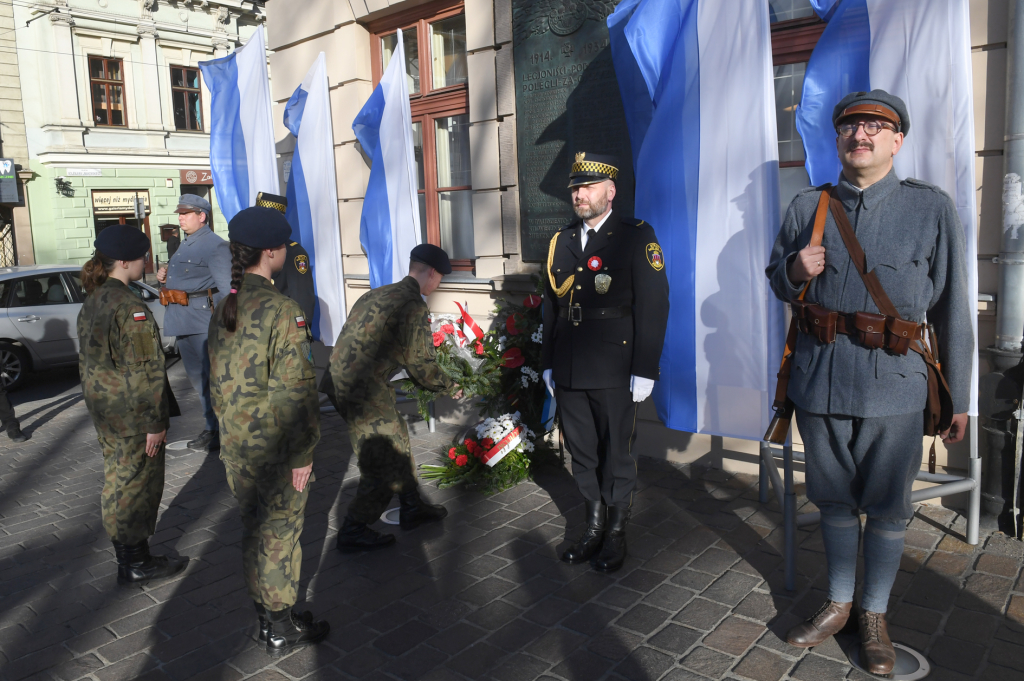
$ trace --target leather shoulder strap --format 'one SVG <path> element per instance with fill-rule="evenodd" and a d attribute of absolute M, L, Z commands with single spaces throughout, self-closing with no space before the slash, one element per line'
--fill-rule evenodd
<path fill-rule="evenodd" d="M 830 187 L 823 190 L 820 195 L 815 215 L 811 238 L 809 246 L 820 246 L 822 242 L 825 224 L 828 211 L 829 199 L 831 189 Z M 809 282 L 798 296 L 798 300 L 803 300 L 809 287 Z"/>
<path fill-rule="evenodd" d="M 833 190 L 830 195 L 829 205 L 841 236 L 853 262 L 876 306 L 882 314 L 898 319 L 902 318 L 889 298 L 874 272 L 866 271 L 866 256 L 851 226 L 842 203 Z"/>

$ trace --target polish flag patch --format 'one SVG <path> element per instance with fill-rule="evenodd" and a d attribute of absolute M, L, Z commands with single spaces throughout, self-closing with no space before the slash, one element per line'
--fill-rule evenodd
<path fill-rule="evenodd" d="M 133 317 L 134 321 L 145 321 L 147 317 L 145 312 L 135 312 L 134 314 L 133 312 Z"/>
<path fill-rule="evenodd" d="M 304 317 L 300 316 L 296 316 L 295 318 L 296 326 L 299 328 L 303 328 L 307 325 L 306 324 Z"/>

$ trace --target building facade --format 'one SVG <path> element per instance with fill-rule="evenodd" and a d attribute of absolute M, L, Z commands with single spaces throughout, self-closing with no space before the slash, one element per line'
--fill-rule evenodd
<path fill-rule="evenodd" d="M 151 270 L 167 257 L 162 235 L 178 225 L 174 210 L 178 194 L 189 192 L 207 196 L 217 206 L 209 164 L 209 93 L 202 81 L 198 62 L 223 56 L 247 41 L 264 18 L 262 3 L 237 0 L 53 0 L 49 2 L 12 4 L 13 25 L 27 145 L 22 166 L 24 193 L 22 209 L 32 221 L 28 239 L 18 232 L 19 263 L 82 263 L 91 256 L 96 233 L 112 223 L 136 224 L 135 199 L 145 206 L 145 217 L 138 221 L 155 245 Z M 214 214 L 215 230 L 227 230 L 222 215 Z"/>
<path fill-rule="evenodd" d="M 287 0 L 267 0 L 268 32 L 278 150 L 286 164 L 295 142 L 281 124 L 283 107 L 319 52 L 326 52 L 331 96 L 343 252 L 348 305 L 368 288 L 367 263 L 359 242 L 360 214 L 370 166 L 356 141 L 350 124 L 379 80 L 396 44 L 396 29 L 403 29 L 420 184 L 424 238 L 449 250 L 457 269 L 429 300 L 432 310 L 457 313 L 454 301 L 467 302 L 476 319 L 486 318 L 496 296 L 522 293 L 532 288 L 529 275 L 539 273 L 547 236 L 571 217 L 565 183 L 570 154 L 597 138 L 607 150 L 610 131 L 588 127 L 583 120 L 615 120 L 621 110 L 620 94 L 610 71 L 610 52 L 603 20 L 617 3 L 592 0 L 570 3 L 529 2 L 525 0 L 305 0 L 301 14 Z M 993 345 L 996 268 L 992 263 L 1000 245 L 1003 130 L 1005 91 L 1007 6 L 1004 0 L 971 0 L 971 21 L 979 216 L 980 348 Z M 807 182 L 802 147 L 795 125 L 795 107 L 801 96 L 804 68 L 825 25 L 814 13 L 808 0 L 767 0 L 771 14 L 782 206 Z M 757 443 L 665 430 L 649 402 L 644 405 L 638 450 L 650 455 L 756 470 Z M 939 463 L 958 470 L 966 467 L 967 446 L 941 454 Z M 616 205 L 632 204 L 629 168 Z M 524 215 L 532 222 L 531 231 L 522 231 Z M 990 370 L 982 353 L 982 374 Z"/>

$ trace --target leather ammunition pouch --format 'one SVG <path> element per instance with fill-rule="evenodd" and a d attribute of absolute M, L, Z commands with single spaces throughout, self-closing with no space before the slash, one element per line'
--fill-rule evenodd
<path fill-rule="evenodd" d="M 176 304 L 185 306 L 189 305 L 190 298 L 197 297 L 204 297 L 208 298 L 212 310 L 213 304 L 212 296 L 220 290 L 216 288 L 207 289 L 194 292 L 188 292 L 165 288 L 160 288 L 160 303 L 165 306 L 172 304 Z"/>
<path fill-rule="evenodd" d="M 856 339 L 859 344 L 872 349 L 885 349 L 894 354 L 907 355 L 911 342 L 924 339 L 924 325 L 910 321 L 879 314 L 860 312 L 849 314 L 835 312 L 816 304 L 798 300 L 791 303 L 794 318 L 800 331 L 816 338 L 820 343 L 834 343 L 837 334 L 848 335 Z"/>
<path fill-rule="evenodd" d="M 864 346 L 873 349 L 878 349 L 886 346 L 885 339 L 886 319 L 885 315 L 862 312 L 856 312 L 854 315 L 854 327 L 856 331 L 856 336 L 859 343 Z"/>

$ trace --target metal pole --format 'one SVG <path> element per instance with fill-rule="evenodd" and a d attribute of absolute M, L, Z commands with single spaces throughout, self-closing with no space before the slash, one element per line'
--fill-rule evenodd
<path fill-rule="evenodd" d="M 760 444 L 759 471 L 759 503 L 763 505 L 768 502 L 768 474 L 766 460 L 766 456 L 770 457 L 771 453 L 767 442 L 763 441 Z"/>
<path fill-rule="evenodd" d="M 1020 355 L 1022 337 L 1024 330 L 1024 225 L 1017 215 L 1023 200 L 1021 194 L 1024 171 L 1024 0 L 1011 0 L 1009 4 L 1008 23 L 1005 128 L 1004 143 L 1003 220 L 1002 245 L 998 260 L 999 276 L 995 347 L 997 353 Z"/>
<path fill-rule="evenodd" d="M 975 482 L 974 488 L 970 491 L 967 524 L 967 540 L 970 545 L 977 545 L 979 541 L 979 527 L 981 496 L 981 461 L 978 447 L 979 441 L 978 416 L 969 416 L 970 444 L 970 453 L 968 477 Z"/>
<path fill-rule="evenodd" d="M 787 445 L 783 447 L 784 459 L 784 488 L 785 492 L 784 501 L 784 532 L 785 586 L 788 591 L 795 591 L 796 535 L 797 528 L 796 521 L 796 507 L 793 477 L 793 456 L 792 445 Z"/>

